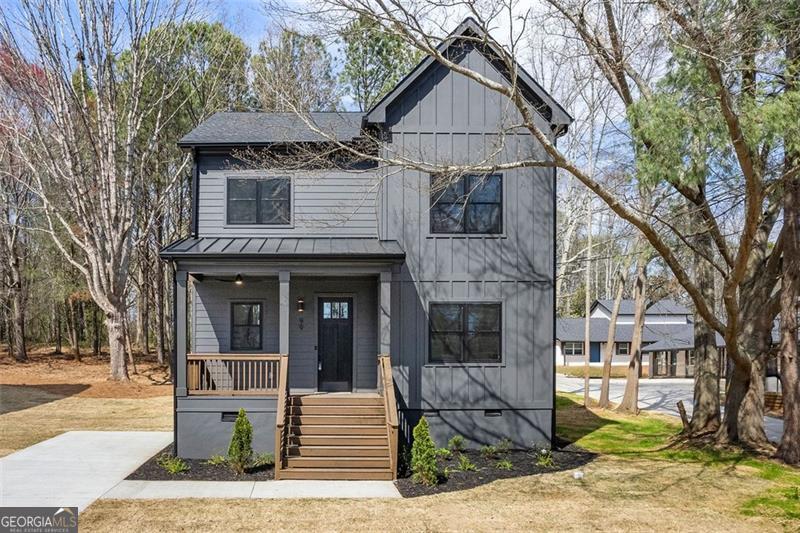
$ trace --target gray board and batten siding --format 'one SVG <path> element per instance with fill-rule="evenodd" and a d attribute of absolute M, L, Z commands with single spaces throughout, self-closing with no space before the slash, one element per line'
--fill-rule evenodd
<path fill-rule="evenodd" d="M 497 171 L 502 180 L 502 217 L 500 234 L 432 234 L 430 216 L 430 175 L 404 167 L 355 171 L 325 170 L 290 173 L 261 170 L 238 170 L 232 162 L 235 149 L 276 143 L 275 127 L 286 127 L 287 119 L 263 113 L 259 118 L 221 115 L 199 133 L 187 135 L 183 144 L 194 149 L 197 168 L 196 235 L 164 251 L 183 269 L 233 274 L 240 263 L 266 274 L 263 290 L 265 306 L 263 350 L 270 353 L 278 341 L 275 314 L 277 283 L 270 280 L 276 269 L 297 270 L 290 278 L 291 303 L 302 293 L 307 307 L 303 331 L 291 315 L 289 341 L 291 386 L 300 389 L 315 388 L 315 294 L 353 294 L 356 312 L 355 389 L 375 383 L 376 355 L 379 351 L 379 277 L 365 271 L 370 260 L 380 261 L 381 277 L 391 268 L 391 337 L 389 349 L 406 436 L 421 414 L 428 416 L 437 445 L 461 433 L 471 445 L 494 443 L 507 436 L 519 447 L 551 441 L 554 428 L 554 355 L 555 169 L 544 166 Z M 313 120 L 326 123 L 343 141 L 357 138 L 353 120 L 362 120 L 361 127 L 383 128 L 385 153 L 429 162 L 498 164 L 519 159 L 546 160 L 544 150 L 528 132 L 510 126 L 520 122 L 516 112 L 500 95 L 428 59 L 371 111 L 363 115 L 319 114 Z M 429 360 L 429 305 L 442 302 L 487 302 L 501 305 L 501 361 L 493 363 L 432 364 Z M 291 175 L 292 222 L 282 226 L 229 225 L 226 220 L 226 180 L 231 177 L 266 177 Z M 224 327 L 233 290 L 202 281 L 196 297 L 194 347 L 225 351 L 229 331 Z M 538 125 L 555 140 L 572 119 L 523 72 L 530 93 L 543 96 L 531 104 Z M 464 44 L 449 56 L 497 82 L 509 81 L 477 48 Z M 232 407 L 238 399 L 178 399 L 179 414 Z M 354 249 L 349 253 L 319 255 L 320 265 L 335 261 L 335 266 L 326 275 L 305 276 L 318 248 L 325 249 L 327 243 Z M 235 124 L 253 120 L 257 133 L 243 133 Z M 211 425 L 215 415 L 194 423 Z M 216 142 L 213 125 L 223 130 Z M 468 20 L 455 32 L 471 29 Z M 300 142 L 311 142 L 301 134 L 297 135 Z M 187 427 L 179 420 L 179 433 Z"/>

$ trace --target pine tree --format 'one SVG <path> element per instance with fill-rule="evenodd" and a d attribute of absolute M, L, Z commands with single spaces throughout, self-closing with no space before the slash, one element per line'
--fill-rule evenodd
<path fill-rule="evenodd" d="M 413 431 L 413 439 L 411 465 L 412 473 L 412 478 L 415 482 L 424 484 L 430 486 L 436 485 L 438 481 L 438 468 L 436 458 L 436 447 L 431 437 L 428 423 L 423 415 Z"/>
<path fill-rule="evenodd" d="M 236 420 L 234 426 L 232 437 L 228 451 L 228 462 L 237 474 L 242 474 L 250 463 L 253 455 L 252 442 L 252 426 L 248 418 L 244 409 L 240 409 Z"/>

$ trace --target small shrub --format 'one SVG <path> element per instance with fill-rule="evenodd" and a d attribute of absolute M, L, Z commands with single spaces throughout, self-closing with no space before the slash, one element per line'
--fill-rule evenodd
<path fill-rule="evenodd" d="M 436 453 L 437 457 L 444 460 L 448 460 L 452 458 L 452 453 L 449 449 L 445 448 L 437 448 Z"/>
<path fill-rule="evenodd" d="M 188 464 L 182 459 L 178 457 L 175 457 L 167 453 L 164 453 L 157 458 L 157 464 L 162 468 L 171 474 L 178 474 L 189 470 L 190 468 Z"/>
<path fill-rule="evenodd" d="M 543 448 L 536 452 L 536 464 L 541 467 L 546 468 L 551 468 L 555 466 L 555 465 L 551 450 Z"/>
<path fill-rule="evenodd" d="M 485 445 L 480 448 L 480 452 L 483 457 L 490 459 L 496 457 L 498 453 L 498 449 L 494 446 L 490 445 Z"/>
<path fill-rule="evenodd" d="M 398 476 L 405 477 L 409 474 L 411 462 L 411 448 L 404 439 L 400 439 L 400 442 L 398 454 Z"/>
<path fill-rule="evenodd" d="M 222 465 L 227 463 L 227 459 L 225 456 L 218 454 L 214 454 L 205 461 L 206 464 L 213 465 Z"/>
<path fill-rule="evenodd" d="M 428 423 L 423 415 L 413 431 L 413 438 L 411 463 L 412 479 L 415 482 L 430 486 L 436 485 L 438 481 L 438 468 L 436 460 L 436 447 L 430 435 L 430 431 Z"/>
<path fill-rule="evenodd" d="M 465 439 L 460 435 L 454 435 L 448 442 L 448 449 L 453 452 L 460 452 L 464 450 L 465 446 Z"/>
<path fill-rule="evenodd" d="M 513 469 L 513 465 L 509 460 L 503 459 L 505 460 L 499 460 L 495 465 L 496 468 L 500 470 L 504 470 L 509 471 Z"/>
<path fill-rule="evenodd" d="M 252 444 L 252 426 L 248 419 L 244 409 L 240 409 L 234 425 L 233 433 L 228 451 L 227 461 L 236 474 L 243 474 L 245 470 L 250 464 L 253 455 Z"/>
<path fill-rule="evenodd" d="M 507 454 L 511 451 L 512 447 L 512 443 L 510 439 L 504 438 L 496 445 L 496 449 L 498 453 L 503 455 Z"/>
<path fill-rule="evenodd" d="M 450 478 L 453 473 L 458 471 L 458 469 L 454 467 L 450 466 L 448 466 L 444 468 L 443 474 L 445 478 Z"/>
<path fill-rule="evenodd" d="M 463 472 L 474 471 L 478 471 L 476 466 L 465 454 L 459 454 L 459 460 L 458 469 Z"/>
<path fill-rule="evenodd" d="M 274 465 L 274 454 L 266 452 L 255 455 L 252 461 L 251 468 L 257 468 Z"/>

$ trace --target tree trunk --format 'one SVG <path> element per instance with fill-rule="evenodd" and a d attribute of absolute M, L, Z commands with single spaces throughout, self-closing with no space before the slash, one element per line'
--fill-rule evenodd
<path fill-rule="evenodd" d="M 106 324 L 108 335 L 110 358 L 110 379 L 117 381 L 128 381 L 129 379 L 126 357 L 125 340 L 125 315 L 124 310 L 116 310 L 118 311 L 106 314 Z"/>
<path fill-rule="evenodd" d="M 53 312 L 54 314 L 53 319 L 55 330 L 55 354 L 58 355 L 62 354 L 62 336 L 61 319 L 60 304 L 56 301 L 53 306 Z"/>
<path fill-rule="evenodd" d="M 618 408 L 621 411 L 635 414 L 639 413 L 638 402 L 639 380 L 641 369 L 642 334 L 645 312 L 645 301 L 647 274 L 647 262 L 644 256 L 644 252 L 639 252 L 637 259 L 637 274 L 634 293 L 634 324 L 632 336 L 630 361 L 628 368 L 626 384 L 623 399 Z"/>
<path fill-rule="evenodd" d="M 749 355 L 758 353 L 750 347 L 751 352 L 744 355 L 750 359 L 750 364 L 735 363 L 733 367 L 726 393 L 725 410 L 721 423 L 716 435 L 717 443 L 726 444 L 734 443 L 755 449 L 763 449 L 770 446 L 764 430 L 764 404 L 763 400 L 764 386 L 764 370 L 767 351 L 766 347 L 760 351 L 760 355 Z M 770 335 L 770 327 L 766 333 Z M 763 332 L 759 335 L 763 338 Z"/>
<path fill-rule="evenodd" d="M 100 335 L 99 314 L 99 310 L 94 305 L 92 308 L 93 338 L 93 353 L 96 357 L 100 355 L 101 341 Z"/>
<path fill-rule="evenodd" d="M 163 366 L 165 361 L 165 326 L 164 285 L 164 269 L 161 261 L 157 261 L 155 267 L 152 278 L 154 283 L 153 290 L 155 303 L 156 321 L 156 351 L 158 364 Z M 162 223 L 159 221 L 156 225 L 156 246 L 161 247 L 163 236 Z"/>
<path fill-rule="evenodd" d="M 23 290 L 18 280 L 16 286 L 12 289 L 11 300 L 12 298 L 13 328 L 11 334 L 13 346 L 13 356 L 16 361 L 21 362 L 27 362 L 28 360 L 25 343 L 26 338 L 25 333 L 25 307 Z"/>
<path fill-rule="evenodd" d="M 610 382 L 612 365 L 612 359 L 614 351 L 614 342 L 616 335 L 616 324 L 624 290 L 626 271 L 630 264 L 625 264 L 620 272 L 617 282 L 617 287 L 608 328 L 608 332 L 604 354 L 601 388 L 599 403 L 599 407 L 604 408 L 608 408 L 610 404 L 609 397 Z"/>
<path fill-rule="evenodd" d="M 77 313 L 76 313 L 74 301 L 70 298 L 66 302 L 65 304 L 68 316 L 67 324 L 69 341 L 72 349 L 73 355 L 76 360 L 80 361 L 81 357 L 79 339 L 78 334 Z"/>

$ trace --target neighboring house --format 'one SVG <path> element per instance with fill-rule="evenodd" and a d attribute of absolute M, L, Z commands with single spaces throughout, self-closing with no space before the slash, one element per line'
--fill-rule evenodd
<path fill-rule="evenodd" d="M 642 334 L 643 343 L 642 354 L 642 375 L 652 377 L 692 377 L 694 370 L 694 338 L 692 313 L 685 306 L 670 300 L 662 300 L 649 305 L 646 309 Z M 585 322 L 583 318 L 558 318 L 556 333 L 556 365 L 584 365 L 584 332 Z M 597 300 L 590 307 L 590 366 L 601 366 L 606 344 L 613 300 Z M 614 337 L 614 350 L 612 356 L 612 366 L 626 366 L 630 359 L 630 346 L 633 334 L 634 300 L 622 300 L 620 307 Z M 722 349 L 724 361 L 724 340 L 717 334 L 717 345 Z"/>
<path fill-rule="evenodd" d="M 379 166 L 367 161 L 351 161 L 351 169 L 282 170 L 265 166 L 243 170 L 236 152 L 246 148 L 286 153 L 295 145 L 311 153 L 325 151 L 327 141 L 294 115 L 263 113 L 217 113 L 178 142 L 194 155 L 194 200 L 191 236 L 167 246 L 160 255 L 173 263 L 176 275 L 175 441 L 179 457 L 199 458 L 226 451 L 237 410 L 245 408 L 253 424 L 256 451 L 275 451 L 277 478 L 336 479 L 391 479 L 397 472 L 398 432 L 406 439 L 422 414 L 427 417 L 438 446 L 460 433 L 472 447 L 509 438 L 517 448 L 551 442 L 554 425 L 554 288 L 555 168 L 506 169 L 487 176 L 464 176 L 443 192 L 431 192 L 432 175 L 404 168 Z M 506 127 L 520 122 L 498 95 L 427 58 L 367 113 L 316 113 L 310 118 L 342 143 L 363 143 L 366 131 L 384 140 L 376 148 L 400 157 L 467 163 L 489 158 L 498 163 L 527 154 L 544 157 L 542 148 L 528 132 Z M 484 36 L 469 18 L 440 46 L 444 54 L 500 83 L 512 83 L 492 47 L 472 44 Z M 521 68 L 517 74 L 538 121 L 554 142 L 566 129 L 572 118 Z M 502 128 L 506 147 L 494 155 Z"/>

